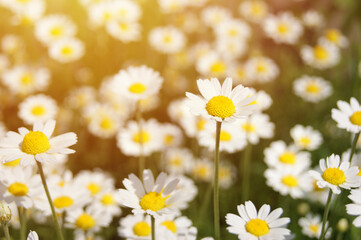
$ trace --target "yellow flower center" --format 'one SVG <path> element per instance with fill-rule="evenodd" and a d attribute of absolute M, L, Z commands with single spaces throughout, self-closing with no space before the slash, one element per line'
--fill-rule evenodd
<path fill-rule="evenodd" d="M 359 171 L 357 175 L 360 176 L 361 176 L 361 168 L 359 166 Z"/>
<path fill-rule="evenodd" d="M 143 221 L 136 223 L 133 227 L 133 231 L 136 236 L 142 237 L 149 236 L 151 232 L 151 228 L 148 223 L 147 223 Z"/>
<path fill-rule="evenodd" d="M 201 119 L 198 119 L 196 124 L 197 130 L 202 131 L 200 130 L 204 130 L 204 127 L 207 121 L 205 119 L 199 118 Z"/>
<path fill-rule="evenodd" d="M 308 137 L 301 137 L 299 140 L 300 145 L 307 147 L 311 142 L 310 138 Z"/>
<path fill-rule="evenodd" d="M 289 25 L 284 23 L 279 23 L 278 26 L 278 31 L 281 35 L 289 33 Z"/>
<path fill-rule="evenodd" d="M 100 127 L 105 130 L 110 130 L 114 128 L 114 124 L 112 120 L 113 119 L 107 118 L 109 117 L 104 117 L 101 121 L 100 123 Z"/>
<path fill-rule="evenodd" d="M 62 197 L 55 198 L 53 204 L 54 202 L 54 206 L 59 209 L 65 208 L 70 206 L 73 205 L 74 202 L 73 199 L 67 196 L 60 196 Z"/>
<path fill-rule="evenodd" d="M 174 141 L 174 136 L 168 134 L 168 136 L 167 134 L 164 138 L 164 143 L 167 145 L 171 145 Z"/>
<path fill-rule="evenodd" d="M 337 168 L 327 168 L 324 172 L 322 176 L 324 180 L 334 185 L 338 185 L 343 184 L 346 180 L 346 179 L 345 175 L 343 171 Z"/>
<path fill-rule="evenodd" d="M 224 119 L 230 117 L 236 112 L 235 110 L 235 106 L 232 100 L 227 97 L 223 96 L 219 95 L 221 96 L 216 96 L 211 98 L 206 105 L 206 109 L 208 113 L 212 116 L 218 117 L 222 119 Z"/>
<path fill-rule="evenodd" d="M 160 194 L 156 192 L 150 192 L 145 195 L 144 195 L 140 201 L 140 205 L 143 210 L 148 210 L 157 211 L 162 209 L 165 208 L 166 205 L 165 204 L 166 198 L 162 197 L 161 194 Z"/>
<path fill-rule="evenodd" d="M 334 29 L 331 29 L 326 32 L 326 37 L 329 41 L 337 44 L 338 43 L 341 36 L 340 32 L 338 30 Z"/>
<path fill-rule="evenodd" d="M 195 168 L 194 167 L 193 173 L 196 179 L 197 178 L 202 179 L 202 180 L 206 180 L 208 176 L 208 174 L 210 170 L 207 166 L 199 166 Z"/>
<path fill-rule="evenodd" d="M 68 55 L 67 56 L 72 54 L 73 53 L 73 49 L 69 46 L 65 46 L 61 49 L 61 53 L 64 55 Z"/>
<path fill-rule="evenodd" d="M 104 194 L 102 198 L 101 199 L 102 204 L 105 205 L 110 205 L 114 204 L 115 200 L 114 202 L 114 197 L 110 194 Z"/>
<path fill-rule="evenodd" d="M 131 93 L 140 94 L 144 93 L 146 90 L 146 86 L 144 84 L 140 83 L 136 83 L 132 84 L 129 88 L 129 90 Z"/>
<path fill-rule="evenodd" d="M 183 162 L 181 158 L 177 157 L 172 159 L 171 159 L 170 163 L 172 164 L 170 165 L 181 166 Z"/>
<path fill-rule="evenodd" d="M 247 132 L 254 132 L 255 131 L 255 127 L 251 124 L 249 123 L 245 123 L 242 125 L 242 129 Z"/>
<path fill-rule="evenodd" d="M 163 39 L 164 42 L 167 43 L 171 43 L 172 41 L 172 37 L 168 35 L 165 35 Z"/>
<path fill-rule="evenodd" d="M 219 178 L 220 180 L 225 179 L 229 179 L 231 176 L 231 172 L 229 168 L 227 167 L 220 167 L 219 174 Z"/>
<path fill-rule="evenodd" d="M 269 231 L 269 227 L 266 221 L 259 219 L 250 219 L 252 220 L 248 221 L 245 227 L 247 232 L 254 235 L 258 237 L 267 234 Z"/>
<path fill-rule="evenodd" d="M 230 35 L 228 36 L 234 37 L 238 35 L 238 31 L 235 29 L 229 29 L 228 33 Z"/>
<path fill-rule="evenodd" d="M 55 37 L 58 37 L 62 35 L 63 33 L 64 32 L 62 27 L 58 26 L 55 26 L 57 27 L 53 27 L 50 31 L 50 34 Z"/>
<path fill-rule="evenodd" d="M 94 195 L 98 193 L 99 191 L 100 193 L 101 188 L 98 184 L 94 183 L 91 183 L 87 185 L 87 189 L 91 192 L 91 195 Z"/>
<path fill-rule="evenodd" d="M 232 135 L 225 131 L 221 131 L 220 134 L 220 141 L 227 141 L 227 142 L 231 141 L 232 137 Z"/>
<path fill-rule="evenodd" d="M 356 111 L 358 112 L 355 112 L 351 115 L 350 120 L 351 123 L 356 125 L 361 126 L 361 111 Z"/>
<path fill-rule="evenodd" d="M 295 179 L 295 177 L 291 175 L 288 175 L 282 178 L 282 183 L 290 187 L 294 187 L 298 186 L 298 181 L 296 177 Z"/>
<path fill-rule="evenodd" d="M 267 72 L 267 68 L 268 69 L 266 64 L 265 64 L 261 62 L 257 64 L 256 67 L 256 71 L 259 73 L 263 73 Z"/>
<path fill-rule="evenodd" d="M 279 159 L 282 163 L 289 164 L 295 164 L 296 160 L 296 157 L 294 153 L 290 152 L 285 152 L 281 155 L 280 155 Z"/>
<path fill-rule="evenodd" d="M 133 135 L 133 141 L 140 144 L 141 143 L 147 143 L 150 139 L 150 135 L 145 131 L 141 131 L 141 133 L 138 132 Z"/>
<path fill-rule="evenodd" d="M 17 182 L 16 182 L 12 184 L 8 187 L 8 191 L 13 195 L 17 197 L 25 196 L 28 192 L 29 189 L 28 188 L 25 184 Z"/>
<path fill-rule="evenodd" d="M 251 9 L 252 14 L 257 16 L 262 15 L 264 15 L 262 14 L 266 11 L 265 10 L 262 4 L 258 2 L 252 2 Z"/>
<path fill-rule="evenodd" d="M 213 63 L 210 68 L 211 73 L 219 74 L 219 75 L 224 73 L 226 69 L 226 65 L 221 61 L 217 61 Z"/>
<path fill-rule="evenodd" d="M 320 92 L 320 87 L 317 83 L 311 82 L 313 83 L 309 83 L 306 88 L 306 90 L 309 94 L 310 93 L 316 94 Z"/>
<path fill-rule="evenodd" d="M 21 77 L 21 79 L 20 80 L 23 85 L 29 85 L 33 83 L 34 81 L 33 75 L 29 73 L 25 74 Z"/>
<path fill-rule="evenodd" d="M 84 213 L 83 214 L 79 216 L 75 223 L 75 225 L 79 228 L 84 230 L 88 230 L 94 227 L 95 225 L 95 221 L 93 217 L 88 214 Z"/>
<path fill-rule="evenodd" d="M 4 163 L 2 164 L 5 166 L 10 167 L 19 166 L 20 164 L 20 160 L 22 159 L 18 158 L 20 159 L 16 159 L 16 160 Z"/>
<path fill-rule="evenodd" d="M 178 232 L 177 231 L 177 227 L 175 223 L 173 222 L 175 221 L 165 221 L 160 224 L 166 227 L 166 228 L 174 233 Z"/>
<path fill-rule="evenodd" d="M 119 23 L 119 26 L 121 30 L 125 31 L 129 29 L 129 25 L 125 23 Z"/>
<path fill-rule="evenodd" d="M 309 227 L 309 228 L 313 233 L 317 233 L 318 229 L 319 229 L 319 225 L 315 224 L 311 224 Z"/>
<path fill-rule="evenodd" d="M 46 112 L 44 107 L 40 105 L 36 105 L 38 106 L 34 106 L 31 111 L 32 114 L 36 116 L 40 116 L 44 115 L 45 111 Z"/>
<path fill-rule="evenodd" d="M 21 150 L 26 153 L 29 154 L 34 155 L 38 154 L 43 153 L 50 149 L 50 145 L 49 141 L 47 137 L 43 132 L 37 131 L 31 131 L 25 135 L 22 143 Z"/>
<path fill-rule="evenodd" d="M 313 50 L 314 54 L 315 57 L 320 60 L 324 60 L 328 58 L 329 54 L 325 48 L 319 45 L 318 45 L 316 46 L 315 46 Z"/>

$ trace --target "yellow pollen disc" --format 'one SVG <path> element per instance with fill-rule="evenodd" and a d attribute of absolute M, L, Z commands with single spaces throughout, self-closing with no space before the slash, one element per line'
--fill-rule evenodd
<path fill-rule="evenodd" d="M 33 75 L 29 73 L 25 74 L 21 77 L 21 80 L 20 80 L 23 85 L 29 85 L 33 83 L 34 81 Z"/>
<path fill-rule="evenodd" d="M 299 141 L 300 145 L 301 145 L 305 147 L 307 147 L 311 142 L 310 138 L 308 137 L 301 137 Z"/>
<path fill-rule="evenodd" d="M 88 230 L 94 227 L 95 225 L 95 221 L 93 217 L 85 213 L 83 213 L 83 214 L 79 216 L 75 223 L 75 225 L 79 228 L 84 230 Z"/>
<path fill-rule="evenodd" d="M 163 39 L 164 42 L 167 43 L 171 43 L 172 41 L 172 37 L 168 35 L 165 35 Z"/>
<path fill-rule="evenodd" d="M 167 145 L 171 145 L 174 141 L 174 136 L 170 135 L 166 135 L 164 138 L 164 143 Z"/>
<path fill-rule="evenodd" d="M 228 33 L 229 35 L 229 36 L 233 37 L 238 35 L 238 31 L 235 29 L 229 29 Z"/>
<path fill-rule="evenodd" d="M 43 132 L 37 131 L 31 131 L 25 135 L 21 146 L 21 150 L 26 153 L 29 154 L 34 155 L 38 154 L 43 153 L 50 149 L 50 145 L 49 141 L 47 137 Z"/>
<path fill-rule="evenodd" d="M 182 166 L 183 161 L 182 160 L 182 159 L 177 157 L 170 160 L 171 164 L 171 165 L 180 166 Z"/>
<path fill-rule="evenodd" d="M 361 111 L 356 111 L 358 112 L 354 112 L 349 119 L 350 119 L 350 122 L 355 125 L 361 126 Z"/>
<path fill-rule="evenodd" d="M 146 143 L 150 140 L 150 136 L 146 131 L 142 131 L 140 135 L 138 132 L 133 135 L 133 141 L 137 143 Z"/>
<path fill-rule="evenodd" d="M 232 135 L 225 131 L 221 131 L 220 134 L 220 141 L 231 141 L 232 137 Z"/>
<path fill-rule="evenodd" d="M 254 132 L 255 131 L 255 127 L 251 124 L 249 123 L 245 123 L 242 125 L 242 129 L 247 132 Z"/>
<path fill-rule="evenodd" d="M 318 229 L 319 229 L 319 225 L 315 224 L 311 224 L 309 227 L 309 228 L 313 233 L 317 233 Z"/>
<path fill-rule="evenodd" d="M 65 185 L 65 181 L 64 180 L 60 180 L 57 184 L 58 186 L 63 187 Z M 56 172 L 55 173 L 56 175 Z"/>
<path fill-rule="evenodd" d="M 290 152 L 284 152 L 279 158 L 279 159 L 282 163 L 289 164 L 295 164 L 296 160 L 296 157 L 294 153 Z"/>
<path fill-rule="evenodd" d="M 330 41 L 337 44 L 338 43 L 341 36 L 340 32 L 338 30 L 334 29 L 331 29 L 327 31 L 326 34 L 326 38 Z"/>
<path fill-rule="evenodd" d="M 231 99 L 227 97 L 223 96 L 219 95 L 221 96 L 216 96 L 211 98 L 206 105 L 206 109 L 209 115 L 223 119 L 230 117 L 236 112 L 235 110 L 235 106 Z"/>
<path fill-rule="evenodd" d="M 258 63 L 256 67 L 256 71 L 259 73 L 263 73 L 267 72 L 267 66 L 266 65 L 262 63 Z"/>
<path fill-rule="evenodd" d="M 105 21 L 107 21 L 111 19 L 112 15 L 110 12 L 105 12 L 103 15 L 104 22 Z"/>
<path fill-rule="evenodd" d="M 125 23 L 119 23 L 119 26 L 121 30 L 125 31 L 129 29 L 129 25 Z"/>
<path fill-rule="evenodd" d="M 142 237 L 149 236 L 151 232 L 151 228 L 148 223 L 147 223 L 143 221 L 136 223 L 133 227 L 133 231 L 136 236 Z"/>
<path fill-rule="evenodd" d="M 87 189 L 91 192 L 92 195 L 98 194 L 96 193 L 100 192 L 101 188 L 98 184 L 94 183 L 91 183 L 87 185 Z"/>
<path fill-rule="evenodd" d="M 291 175 L 288 175 L 282 178 L 282 183 L 290 187 L 294 187 L 298 186 L 298 181 L 296 177 L 295 179 L 295 177 Z"/>
<path fill-rule="evenodd" d="M 55 207 L 59 209 L 65 208 L 70 206 L 73 205 L 74 202 L 73 199 L 67 196 L 60 196 L 62 197 L 55 198 L 53 202 Z"/>
<path fill-rule="evenodd" d="M 278 32 L 281 34 L 287 34 L 289 31 L 289 25 L 288 25 L 284 23 L 279 23 L 278 26 Z"/>
<path fill-rule="evenodd" d="M 174 221 L 165 221 L 160 224 L 166 227 L 166 228 L 174 233 L 178 232 L 177 231 L 177 226 L 175 225 Z"/>
<path fill-rule="evenodd" d="M 105 117 L 101 120 L 100 125 L 100 127 L 105 130 L 110 130 L 114 128 L 114 124 L 112 120 L 109 118 Z"/>
<path fill-rule="evenodd" d="M 58 37 L 62 35 L 63 33 L 64 32 L 62 27 L 58 26 L 56 27 L 55 27 L 50 30 L 50 34 L 55 37 Z"/>
<path fill-rule="evenodd" d="M 220 167 L 219 174 L 219 179 L 227 179 L 231 176 L 231 172 L 229 168 L 227 167 Z"/>
<path fill-rule="evenodd" d="M 73 49 L 69 46 L 65 46 L 61 49 L 61 53 L 64 55 L 71 55 L 73 53 Z"/>
<path fill-rule="evenodd" d="M 36 116 L 40 116 L 44 115 L 44 114 L 46 111 L 44 107 L 40 105 L 36 105 L 38 106 L 34 106 L 31 111 L 32 114 Z"/>
<path fill-rule="evenodd" d="M 329 54 L 325 48 L 319 45 L 315 46 L 313 50 L 315 58 L 320 60 L 324 60 L 328 58 Z"/>
<path fill-rule="evenodd" d="M 359 166 L 359 171 L 357 175 L 360 176 L 361 176 L 361 168 Z"/>
<path fill-rule="evenodd" d="M 12 184 L 8 187 L 8 191 L 13 195 L 17 197 L 20 197 L 26 195 L 28 192 L 28 188 L 25 184 L 17 182 L 16 182 Z"/>
<path fill-rule="evenodd" d="M 251 11 L 253 15 L 262 15 L 264 11 L 264 10 L 263 6 L 259 3 L 257 2 L 252 2 Z"/>
<path fill-rule="evenodd" d="M 144 93 L 146 90 L 146 86 L 144 84 L 140 83 L 136 83 L 132 84 L 129 88 L 129 90 L 131 93 L 140 94 Z"/>
<path fill-rule="evenodd" d="M 148 210 L 157 211 L 162 209 L 165 208 L 166 205 L 165 204 L 166 198 L 162 197 L 161 194 L 154 192 L 150 192 L 145 195 L 144 195 L 140 201 L 140 205 L 143 210 Z"/>
<path fill-rule="evenodd" d="M 269 227 L 266 221 L 259 219 L 250 219 L 252 220 L 248 221 L 245 227 L 247 232 L 254 235 L 258 237 L 267 234 L 269 231 Z"/>
<path fill-rule="evenodd" d="M 206 179 L 208 175 L 209 171 L 209 168 L 205 166 L 200 166 L 196 168 L 194 168 L 193 173 L 196 178 L 202 179 Z"/>
<path fill-rule="evenodd" d="M 16 160 L 4 163 L 2 164 L 5 166 L 10 167 L 19 166 L 20 164 L 20 160 L 22 159 L 18 158 L 20 159 L 16 159 Z"/>
<path fill-rule="evenodd" d="M 226 69 L 226 65 L 221 61 L 217 61 L 215 62 L 211 65 L 210 70 L 213 73 L 218 74 L 222 74 L 224 73 Z"/>
<path fill-rule="evenodd" d="M 316 94 L 320 92 L 320 86 L 316 83 L 312 83 L 314 82 L 310 83 L 309 83 L 306 88 L 306 90 L 308 93 L 312 93 Z"/>
<path fill-rule="evenodd" d="M 102 198 L 101 199 L 102 204 L 105 205 L 110 205 L 114 204 L 115 201 L 114 200 L 113 196 L 110 194 L 104 194 Z"/>
<path fill-rule="evenodd" d="M 324 180 L 334 185 L 338 185 L 343 184 L 346 180 L 346 179 L 345 175 L 343 171 L 337 168 L 327 168 L 324 172 L 322 176 Z"/>
<path fill-rule="evenodd" d="M 200 130 L 204 130 L 204 127 L 207 121 L 204 119 L 200 118 L 200 120 L 199 118 L 196 124 L 197 130 L 202 131 Z"/>

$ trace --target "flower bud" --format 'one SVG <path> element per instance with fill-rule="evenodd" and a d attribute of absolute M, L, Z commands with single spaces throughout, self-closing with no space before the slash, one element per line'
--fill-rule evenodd
<path fill-rule="evenodd" d="M 11 218 L 11 211 L 8 205 L 5 201 L 0 201 L 0 224 L 3 225 L 7 225 Z"/>
<path fill-rule="evenodd" d="M 349 224 L 347 219 L 345 218 L 343 218 L 339 220 L 337 224 L 337 230 L 340 232 L 346 232 L 349 228 Z"/>

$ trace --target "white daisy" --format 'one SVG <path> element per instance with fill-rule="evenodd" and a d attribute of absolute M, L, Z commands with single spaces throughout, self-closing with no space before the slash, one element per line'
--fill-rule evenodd
<path fill-rule="evenodd" d="M 337 122 L 337 126 L 338 128 L 345 129 L 350 132 L 357 133 L 361 131 L 361 107 L 359 103 L 356 99 L 357 98 L 352 97 L 350 100 L 350 104 L 346 102 L 341 100 L 337 101 L 337 105 L 339 109 L 332 109 L 332 118 Z"/>
<path fill-rule="evenodd" d="M 188 1 L 180 0 L 158 0 L 158 3 L 162 12 L 168 14 L 179 12 L 184 10 L 188 3 Z"/>
<path fill-rule="evenodd" d="M 18 36 L 12 34 L 8 34 L 4 36 L 3 35 L 1 42 L 1 48 L 3 52 L 9 55 L 12 55 L 21 50 L 24 48 L 24 43 L 23 39 Z"/>
<path fill-rule="evenodd" d="M 307 236 L 311 238 L 319 238 L 321 234 L 322 224 L 321 217 L 318 215 L 307 214 L 305 217 L 300 218 L 298 222 L 299 224 L 302 228 L 302 233 Z M 325 237 L 328 238 L 330 237 L 331 233 L 331 228 L 329 228 L 329 229 L 326 233 Z M 326 230 L 328 226 L 328 222 L 326 222 L 325 228 Z"/>
<path fill-rule="evenodd" d="M 83 86 L 74 89 L 73 88 L 66 100 L 68 106 L 72 108 L 77 109 L 82 108 L 86 106 L 90 103 L 95 102 L 96 94 L 96 93 L 95 89 L 89 86 Z"/>
<path fill-rule="evenodd" d="M 88 127 L 89 131 L 96 136 L 103 138 L 110 138 L 116 135 L 121 125 L 121 122 L 120 122 L 118 117 L 111 107 L 110 110 L 102 112 L 103 113 L 98 113 L 98 115 L 94 115 L 90 117 L 90 121 Z"/>
<path fill-rule="evenodd" d="M 181 145 L 183 138 L 181 129 L 177 126 L 169 123 L 165 123 L 160 125 L 161 129 L 162 138 L 163 140 L 162 144 L 164 149 L 166 149 L 172 147 L 177 147 Z"/>
<path fill-rule="evenodd" d="M 74 180 L 74 185 L 77 185 L 82 186 L 83 189 L 87 190 L 91 196 L 91 197 L 95 197 L 101 193 L 107 192 L 112 190 L 114 187 L 114 180 L 109 174 L 98 169 L 98 170 L 94 171 L 84 170 L 78 173 Z"/>
<path fill-rule="evenodd" d="M 29 124 L 33 124 L 38 121 L 40 122 L 44 122 L 48 120 L 55 119 L 56 113 L 57 115 L 58 109 L 57 104 L 55 100 L 45 95 L 41 94 L 32 96 L 26 98 L 23 102 L 19 104 L 19 110 L 18 115 L 25 123 Z"/>
<path fill-rule="evenodd" d="M 272 105 L 273 101 L 269 94 L 262 90 L 258 91 L 252 88 L 250 88 L 252 97 L 254 95 L 256 96 L 256 100 L 251 104 L 255 104 L 258 108 L 258 111 L 264 111 L 266 110 Z"/>
<path fill-rule="evenodd" d="M 226 38 L 219 37 L 216 41 L 216 50 L 217 52 L 222 54 L 222 57 L 226 59 L 227 62 L 242 57 L 245 53 L 247 49 L 247 45 L 245 41 L 230 38 Z"/>
<path fill-rule="evenodd" d="M 170 149 L 165 149 L 164 162 L 160 164 L 162 165 L 160 167 L 164 168 L 165 170 L 171 174 L 184 174 L 189 172 L 190 171 L 193 159 L 192 153 L 187 149 L 176 148 L 172 148 Z"/>
<path fill-rule="evenodd" d="M 193 164 L 191 172 L 192 177 L 196 180 L 206 182 L 211 182 L 213 174 L 213 163 L 207 159 L 198 159 L 193 162 Z"/>
<path fill-rule="evenodd" d="M 70 154 L 76 152 L 68 147 L 74 145 L 77 141 L 77 137 L 75 133 L 71 132 L 60 135 L 55 137 L 51 137 L 55 128 L 56 120 L 49 120 L 44 123 L 36 122 L 33 127 L 32 132 L 23 127 L 18 129 L 19 133 L 14 132 L 12 131 L 8 132 L 5 138 L 1 139 L 0 144 L 0 155 L 3 155 L 2 162 L 9 162 L 21 158 L 20 165 L 28 165 L 34 163 L 35 160 L 43 163 L 46 162 L 51 162 L 56 160 L 55 154 Z"/>
<path fill-rule="evenodd" d="M 62 63 L 67 63 L 75 61 L 79 59 L 84 55 L 85 49 L 84 43 L 78 39 L 74 38 L 64 38 L 51 44 L 49 48 L 49 56 L 53 59 Z"/>
<path fill-rule="evenodd" d="M 184 216 L 177 216 L 173 214 L 169 214 L 171 215 L 164 215 L 159 218 L 155 221 L 156 226 L 162 226 L 166 228 L 178 237 L 177 239 L 180 239 L 185 238 L 189 231 L 191 231 L 192 225 L 192 221 L 186 217 Z"/>
<path fill-rule="evenodd" d="M 237 209 L 240 216 L 230 213 L 226 215 L 226 221 L 229 226 L 227 229 L 230 233 L 236 234 L 240 240 L 271 240 L 273 239 L 282 240 L 286 239 L 286 236 L 291 234 L 290 230 L 284 227 L 290 222 L 290 218 L 280 218 L 283 211 L 280 207 L 270 212 L 270 205 L 265 204 L 261 207 L 258 213 L 254 205 L 251 201 L 246 201 L 244 205 L 242 204 L 237 206 Z"/>
<path fill-rule="evenodd" d="M 115 4 L 118 1 L 101 1 L 96 3 L 95 3 L 88 7 L 87 10 L 91 27 L 96 28 L 105 25 L 110 22 L 115 20 L 116 15 L 114 10 Z"/>
<path fill-rule="evenodd" d="M 312 9 L 308 10 L 302 14 L 302 19 L 305 26 L 311 28 L 316 28 L 316 29 L 324 25 L 324 17 L 318 12 Z"/>
<path fill-rule="evenodd" d="M 130 42 L 137 41 L 140 39 L 141 33 L 141 26 L 139 23 L 135 22 L 125 22 L 117 20 L 113 20 L 106 24 L 106 29 L 109 34 L 116 39 L 126 43 Z"/>
<path fill-rule="evenodd" d="M 321 159 L 319 163 L 322 174 L 314 170 L 310 170 L 309 173 L 313 178 L 317 180 L 318 187 L 323 188 L 327 187 L 331 189 L 334 194 L 340 194 L 341 192 L 340 188 L 349 189 L 359 187 L 361 184 L 361 177 L 357 175 L 359 171 L 358 167 L 350 167 L 350 162 L 342 162 L 340 165 L 340 156 L 333 154 L 325 159 Z"/>
<path fill-rule="evenodd" d="M 236 19 L 228 19 L 216 25 L 215 30 L 216 36 L 220 38 L 224 38 L 231 39 L 238 41 L 246 40 L 250 37 L 251 31 L 249 25 L 244 22 L 240 20 Z"/>
<path fill-rule="evenodd" d="M 357 228 L 361 227 L 361 200 L 360 202 L 361 196 L 361 188 L 356 189 L 352 190 L 351 189 L 351 193 L 348 197 L 354 202 L 346 205 L 346 209 L 348 214 L 351 215 L 356 215 L 358 216 L 354 219 L 353 223 Z"/>
<path fill-rule="evenodd" d="M 210 51 L 198 59 L 196 63 L 196 70 L 201 74 L 205 76 L 218 77 L 222 77 L 226 75 L 228 67 L 229 67 L 229 60 L 224 58 L 224 57 L 217 52 L 213 51 Z"/>
<path fill-rule="evenodd" d="M 118 216 L 122 213 L 120 206 L 120 203 L 118 191 L 111 189 L 112 190 L 104 191 L 96 195 L 95 199 L 91 202 L 90 207 L 93 207 L 97 209 L 102 209 L 102 211 L 106 213 L 105 214 L 113 216 L 111 217 Z"/>
<path fill-rule="evenodd" d="M 290 134 L 296 146 L 297 146 L 301 149 L 311 150 L 315 150 L 316 149 L 322 144 L 323 140 L 322 136 L 319 131 L 315 130 L 310 126 L 295 125 L 290 131 Z"/>
<path fill-rule="evenodd" d="M 120 225 L 117 230 L 120 237 L 124 237 L 127 240 L 139 239 L 140 240 L 150 240 L 151 236 L 151 223 L 150 216 L 148 215 L 138 214 L 136 215 L 127 215 L 127 216 L 120 219 L 119 225 Z"/>
<path fill-rule="evenodd" d="M 261 83 L 268 82 L 269 82 L 275 79 L 279 74 L 279 69 L 275 62 L 271 59 L 266 57 L 260 56 L 256 56 L 258 57 L 253 57 L 247 60 L 246 64 L 245 62 L 245 67 L 246 75 L 249 76 L 250 80 L 256 81 Z"/>
<path fill-rule="evenodd" d="M 337 47 L 344 48 L 348 46 L 348 41 L 346 37 L 337 29 L 333 28 L 329 29 L 328 28 L 322 37 L 321 37 L 320 41 L 324 41 L 328 42 L 337 46 Z"/>
<path fill-rule="evenodd" d="M 225 121 L 231 121 L 237 118 L 243 118 L 251 114 L 257 107 L 249 104 L 255 100 L 255 96 L 247 97 L 251 94 L 249 89 L 239 85 L 232 90 L 232 79 L 227 77 L 222 86 L 216 78 L 212 78 L 211 80 L 206 79 L 204 80 L 201 79 L 197 80 L 197 86 L 202 95 L 202 97 L 186 92 L 186 96 L 191 100 L 190 107 L 191 112 L 196 115 L 202 115 L 220 122 Z"/>
<path fill-rule="evenodd" d="M 134 22 L 139 20 L 141 16 L 142 12 L 140 11 L 142 10 L 138 3 L 134 1 L 130 0 L 124 0 L 120 1 L 114 1 L 113 0 L 112 5 L 113 10 L 114 8 L 115 18 L 121 21 L 128 22 Z"/>
<path fill-rule="evenodd" d="M 293 84 L 293 87 L 294 93 L 300 97 L 305 100 L 313 103 L 318 102 L 327 98 L 332 94 L 333 90 L 332 85 L 327 81 L 320 77 L 304 75 L 300 78 L 296 79 Z"/>
<path fill-rule="evenodd" d="M 259 0 L 254 1 L 254 0 L 250 1 L 243 1 L 241 2 L 239 7 L 239 11 L 241 14 L 246 20 L 258 23 L 263 20 L 266 16 L 268 12 L 268 8 L 267 4 L 263 1 Z"/>
<path fill-rule="evenodd" d="M 312 47 L 310 46 L 305 46 L 301 48 L 301 57 L 304 63 L 312 67 L 319 69 L 325 69 L 330 68 L 334 66 L 339 62 L 340 58 L 340 50 L 336 46 L 325 41 L 320 41 L 317 45 Z"/>
<path fill-rule="evenodd" d="M 231 13 L 228 9 L 217 6 L 210 6 L 206 8 L 201 12 L 201 18 L 204 23 L 208 26 L 210 27 L 214 27 L 223 22 L 224 21 L 229 20 L 232 18 Z"/>
<path fill-rule="evenodd" d="M 164 172 L 160 173 L 156 180 L 155 180 L 151 171 L 149 170 L 143 170 L 143 182 L 133 174 L 131 174 L 122 182 L 126 189 L 119 189 L 119 193 L 120 201 L 124 206 L 132 208 L 132 212 L 135 214 L 145 213 L 157 218 L 158 217 L 165 214 L 177 213 L 179 204 L 183 203 L 183 196 L 182 198 L 183 191 L 175 191 L 179 182 L 179 179 L 175 178 L 169 181 L 167 176 Z"/>
<path fill-rule="evenodd" d="M 235 167 L 231 163 L 227 162 L 222 162 L 219 167 L 219 184 L 221 188 L 227 189 L 231 187 L 234 183 L 236 179 L 237 171 Z"/>
<path fill-rule="evenodd" d="M 167 54 L 173 54 L 178 52 L 181 51 L 185 44 L 186 40 L 186 39 L 182 31 L 172 26 L 169 26 L 165 27 L 159 27 L 152 29 L 150 33 L 149 34 L 149 42 L 152 47 L 156 50 L 162 53 Z"/>

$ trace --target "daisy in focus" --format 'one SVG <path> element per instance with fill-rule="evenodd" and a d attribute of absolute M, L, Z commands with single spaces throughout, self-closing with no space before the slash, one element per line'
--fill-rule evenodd
<path fill-rule="evenodd" d="M 318 187 L 323 188 L 327 187 L 331 189 L 334 194 L 341 194 L 341 188 L 347 189 L 356 188 L 361 185 L 361 177 L 357 175 L 359 171 L 358 167 L 350 167 L 350 162 L 342 162 L 340 165 L 340 156 L 333 154 L 325 159 L 321 159 L 319 163 L 322 174 L 314 170 L 310 170 L 309 173 L 313 178 L 317 180 Z"/>
<path fill-rule="evenodd" d="M 313 76 L 309 76 L 305 75 L 300 78 L 296 79 L 293 84 L 293 89 L 296 95 L 297 95 L 306 101 L 312 102 L 315 103 L 325 99 L 331 95 L 333 91 L 332 86 L 329 82 L 320 77 Z"/>
<path fill-rule="evenodd" d="M 203 80 L 201 79 L 197 80 L 198 88 L 202 95 L 202 97 L 186 92 L 186 96 L 190 99 L 190 109 L 193 114 L 206 116 L 219 122 L 226 121 L 231 121 L 237 118 L 244 118 L 252 113 L 258 107 L 250 104 L 257 98 L 254 96 L 249 97 L 251 91 L 247 88 L 239 85 L 232 90 L 232 78 L 227 78 L 222 85 L 222 87 L 217 78 L 213 78 L 210 80 L 207 79 Z"/>
<path fill-rule="evenodd" d="M 282 208 L 277 208 L 271 212 L 270 205 L 265 204 L 261 207 L 258 213 L 254 205 L 251 201 L 246 201 L 245 204 L 238 205 L 237 208 L 239 216 L 234 214 L 230 214 L 230 213 L 226 215 L 226 222 L 228 225 L 227 230 L 231 233 L 238 235 L 238 239 L 243 240 L 271 240 L 273 239 L 282 240 L 286 239 L 287 236 L 291 234 L 290 230 L 285 227 L 291 220 L 288 218 L 279 218 L 283 212 Z"/>
<path fill-rule="evenodd" d="M 352 97 L 350 100 L 350 104 L 344 101 L 337 101 L 337 105 L 339 109 L 332 109 L 332 119 L 334 119 L 337 123 L 337 127 L 343 129 L 345 129 L 350 132 L 355 133 L 359 133 L 361 130 L 361 107 L 359 103 L 356 99 L 357 98 Z"/>
<path fill-rule="evenodd" d="M 33 130 L 31 131 L 23 127 L 19 128 L 19 134 L 10 130 L 0 142 L 0 155 L 2 155 L 2 162 L 4 163 L 16 160 L 20 158 L 20 164 L 25 166 L 36 162 L 35 160 L 43 163 L 56 161 L 56 158 L 54 154 L 70 154 L 75 152 L 74 150 L 67 148 L 77 143 L 77 137 L 75 133 L 71 132 L 59 135 L 55 137 L 51 137 L 54 131 L 56 122 L 55 120 L 49 120 L 44 123 L 36 122 L 33 126 Z"/>
<path fill-rule="evenodd" d="M 354 215 L 358 216 L 354 219 L 353 223 L 357 228 L 361 227 L 361 188 L 356 189 L 352 190 L 351 189 L 351 193 L 348 197 L 354 202 L 346 205 L 346 209 L 348 214 L 350 215 Z"/>

